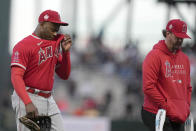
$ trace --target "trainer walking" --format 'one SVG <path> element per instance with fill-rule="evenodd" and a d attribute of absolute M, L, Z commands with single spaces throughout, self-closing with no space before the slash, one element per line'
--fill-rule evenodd
<path fill-rule="evenodd" d="M 155 131 L 155 121 L 156 115 L 159 109 L 163 109 L 164 112 L 166 112 L 166 117 L 165 122 L 163 127 L 163 131 L 184 131 L 184 124 L 190 113 L 191 95 L 192 89 L 190 79 L 190 63 L 187 55 L 182 52 L 181 48 L 184 38 L 191 38 L 187 34 L 187 24 L 183 21 L 179 19 L 174 19 L 169 21 L 166 27 L 162 32 L 166 40 L 160 40 L 147 55 L 143 63 L 143 82 L 144 102 L 141 114 L 142 116 L 143 123 L 147 126 L 150 131 Z M 159 114 L 163 115 L 163 112 Z"/>

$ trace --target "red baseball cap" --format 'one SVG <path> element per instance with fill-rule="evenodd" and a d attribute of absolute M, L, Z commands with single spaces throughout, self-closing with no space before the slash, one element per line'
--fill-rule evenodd
<path fill-rule="evenodd" d="M 57 23 L 63 26 L 68 26 L 68 23 L 62 22 L 60 16 L 58 12 L 51 10 L 45 10 L 47 11 L 42 12 L 39 17 L 39 22 L 48 22 Z"/>
<path fill-rule="evenodd" d="M 187 24 L 183 21 L 182 21 L 179 19 L 172 19 L 174 20 L 170 20 L 167 25 L 166 28 L 167 31 L 171 31 L 176 37 L 183 38 L 190 38 L 191 39 L 187 34 Z"/>

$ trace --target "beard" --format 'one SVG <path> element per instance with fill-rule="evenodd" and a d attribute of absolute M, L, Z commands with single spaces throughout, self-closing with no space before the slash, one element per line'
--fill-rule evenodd
<path fill-rule="evenodd" d="M 176 42 L 173 47 L 174 50 L 179 50 L 182 46 L 182 42 Z"/>

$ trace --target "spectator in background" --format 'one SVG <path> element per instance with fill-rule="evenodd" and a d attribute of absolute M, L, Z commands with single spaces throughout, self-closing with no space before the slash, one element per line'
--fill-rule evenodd
<path fill-rule="evenodd" d="M 103 97 L 102 103 L 99 104 L 99 109 L 101 113 L 101 115 L 107 115 L 109 108 L 113 99 L 113 95 L 111 90 L 107 90 Z"/>

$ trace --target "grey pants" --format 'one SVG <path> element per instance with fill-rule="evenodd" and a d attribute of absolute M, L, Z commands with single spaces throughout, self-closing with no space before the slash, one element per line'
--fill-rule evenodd
<path fill-rule="evenodd" d="M 48 98 L 45 98 L 41 96 L 39 96 L 35 94 L 28 93 L 34 105 L 37 107 L 39 115 L 47 115 L 51 117 L 51 121 L 52 123 L 51 127 L 51 131 L 64 131 L 63 120 L 63 119 L 57 106 L 57 105 L 52 96 Z M 22 123 L 20 123 L 18 118 L 22 117 L 22 116 L 26 115 L 25 105 L 24 104 L 14 90 L 12 97 L 11 95 L 12 106 L 16 116 L 16 119 L 17 131 L 30 131 L 29 129 L 25 127 Z"/>

